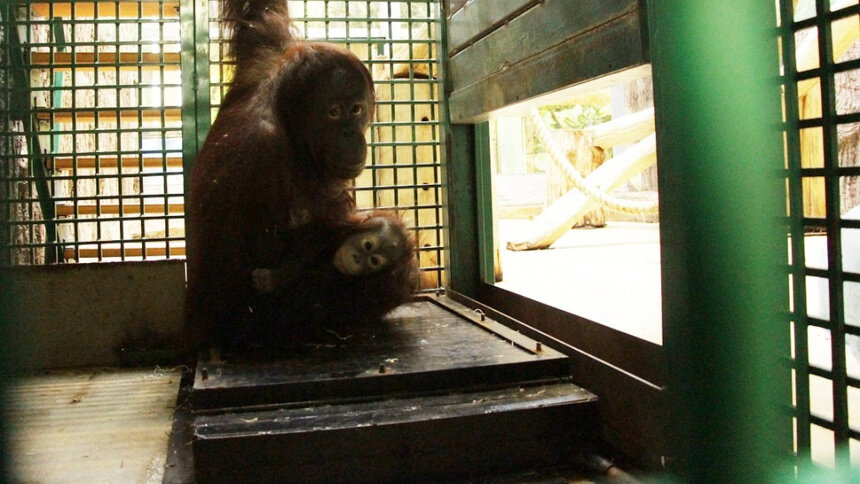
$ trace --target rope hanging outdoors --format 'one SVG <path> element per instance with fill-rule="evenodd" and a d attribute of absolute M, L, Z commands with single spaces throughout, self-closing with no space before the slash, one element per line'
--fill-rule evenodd
<path fill-rule="evenodd" d="M 623 201 L 606 193 L 600 188 L 592 186 L 569 162 L 566 156 L 558 146 L 536 108 L 531 110 L 530 120 L 535 127 L 542 142 L 548 149 L 554 163 L 571 183 L 587 197 L 599 203 L 604 207 L 615 212 L 637 215 L 656 214 L 659 210 L 658 202 L 649 202 Z"/>

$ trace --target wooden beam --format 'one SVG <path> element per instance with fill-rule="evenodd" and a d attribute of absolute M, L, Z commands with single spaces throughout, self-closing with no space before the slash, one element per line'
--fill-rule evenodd
<path fill-rule="evenodd" d="M 450 116 L 452 123 L 476 123 L 487 119 L 489 112 L 529 100 L 538 96 L 550 93 L 640 66 L 648 62 L 642 37 L 640 12 L 636 11 L 549 49 L 514 65 L 510 65 L 468 85 L 454 88 L 449 97 Z M 509 49 L 516 49 L 517 45 L 510 45 Z"/>
<path fill-rule="evenodd" d="M 123 65 L 152 64 L 156 67 L 179 69 L 180 53 L 176 52 L 141 52 L 77 52 L 73 53 L 69 52 L 46 52 L 40 51 L 30 53 L 31 67 L 44 68 L 50 67 L 56 70 L 60 70 L 55 66 L 64 65 L 69 67 L 73 66 L 77 69 L 98 64 L 108 68 L 117 65 Z"/>
<path fill-rule="evenodd" d="M 509 19 L 538 3 L 538 0 L 473 0 L 467 7 L 453 13 L 448 23 L 448 44 L 450 52 L 457 52 L 479 39 Z"/>
<path fill-rule="evenodd" d="M 117 18 L 117 5 L 119 9 L 119 18 L 179 18 L 179 1 L 167 1 L 162 4 L 155 0 L 143 0 L 131 2 L 74 2 L 74 13 L 72 9 L 72 2 L 42 2 L 29 4 L 39 17 L 48 18 L 55 18 L 60 17 L 71 20 L 73 13 L 75 19 L 96 18 Z"/>
<path fill-rule="evenodd" d="M 181 119 L 181 108 L 172 108 L 160 109 L 156 108 L 150 109 L 103 108 L 98 111 L 90 109 L 82 109 L 74 110 L 66 108 L 47 110 L 36 110 L 36 118 L 41 121 L 56 123 L 71 123 L 73 119 L 78 123 L 117 122 L 118 117 L 122 123 L 147 122 L 159 123 L 164 116 L 164 124 L 174 124 L 178 125 Z"/>
<path fill-rule="evenodd" d="M 530 225 L 527 231 L 519 238 L 508 241 L 508 250 L 527 250 L 547 248 L 571 228 L 586 213 L 598 206 L 597 202 L 589 198 L 577 189 L 570 191 L 544 210 Z M 593 172 L 585 181 L 610 193 L 628 180 L 656 162 L 656 136 L 652 134 L 619 155 L 607 161 Z"/>
<path fill-rule="evenodd" d="M 125 247 L 121 248 L 117 247 L 87 248 L 79 248 L 76 253 L 75 248 L 64 248 L 63 253 L 65 260 L 76 260 L 106 258 L 117 258 L 124 257 L 128 258 L 145 257 L 151 258 L 156 257 L 174 256 L 179 257 L 185 255 L 185 246 L 171 246 L 168 251 L 167 247 L 152 247 L 157 242 L 149 242 L 145 249 L 142 247 Z"/>
<path fill-rule="evenodd" d="M 94 204 L 85 204 L 81 203 L 76 206 L 73 203 L 56 203 L 56 212 L 58 217 L 65 217 L 77 215 L 120 215 L 120 204 L 113 202 L 106 202 L 98 205 Z M 148 214 L 146 215 L 161 214 L 184 214 L 184 203 L 158 203 L 144 204 L 142 209 L 140 203 L 129 202 L 122 205 L 122 215 Z"/>
<path fill-rule="evenodd" d="M 584 129 L 583 131 L 592 133 L 594 145 L 604 148 L 609 148 L 621 144 L 629 144 L 640 140 L 644 138 L 655 130 L 654 117 L 654 108 L 649 108 L 644 110 L 615 118 L 610 121 Z"/>
<path fill-rule="evenodd" d="M 526 11 L 461 52 L 450 58 L 449 64 L 452 87 L 457 90 L 525 61 L 563 43 L 587 36 L 594 30 L 599 30 L 608 23 L 637 12 L 638 4 L 636 0 L 588 0 L 573 2 L 566 0 L 547 0 L 539 6 Z M 596 47 L 601 50 L 614 50 L 615 46 L 610 44 Z"/>
<path fill-rule="evenodd" d="M 118 164 L 118 160 L 117 156 L 98 156 L 98 162 L 95 156 L 56 156 L 49 159 L 54 163 L 49 168 L 56 170 L 70 170 L 74 168 L 81 169 L 94 169 L 97 165 L 99 169 L 117 169 Z M 151 168 L 162 168 L 166 165 L 169 168 L 182 168 L 182 158 L 179 156 L 167 156 L 165 159 L 160 156 L 141 156 L 133 155 L 131 156 L 122 156 L 121 161 L 121 165 L 123 169 Z"/>
<path fill-rule="evenodd" d="M 832 22 L 833 52 L 834 61 L 840 59 L 860 37 L 860 24 L 854 16 Z M 818 46 L 819 37 L 817 31 L 807 35 L 796 48 L 796 68 L 799 73 L 820 66 Z M 799 81 L 797 90 L 799 99 L 804 97 L 820 85 L 820 76 Z"/>

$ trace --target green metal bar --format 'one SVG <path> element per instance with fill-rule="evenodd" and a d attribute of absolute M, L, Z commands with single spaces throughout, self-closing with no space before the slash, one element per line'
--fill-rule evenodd
<path fill-rule="evenodd" d="M 188 193 L 194 158 L 201 147 L 211 125 L 211 107 L 209 89 L 209 69 L 208 0 L 181 0 L 180 5 L 181 43 L 181 53 L 180 60 L 182 76 L 182 85 L 192 87 L 183 91 L 182 116 L 183 161 L 185 193 Z M 186 237 L 190 229 L 186 226 Z"/>
<path fill-rule="evenodd" d="M 824 162 L 828 265 L 828 284 L 830 324 L 834 442 L 837 449 L 836 456 L 836 469 L 850 468 L 848 433 L 848 406 L 846 364 L 845 327 L 843 298 L 842 255 L 841 232 L 839 223 L 841 215 L 840 181 L 838 173 L 839 157 L 838 138 L 836 120 L 836 94 L 831 23 L 826 14 L 830 8 L 830 0 L 816 0 L 819 58 L 821 73 L 821 88 Z"/>
<path fill-rule="evenodd" d="M 661 204 L 661 242 L 665 363 L 672 416 L 668 441 L 674 464 L 670 471 L 686 482 L 780 482 L 791 450 L 792 428 L 785 409 L 791 401 L 789 372 L 785 365 L 789 349 L 789 334 L 783 315 L 787 313 L 787 283 L 784 270 L 787 238 L 782 226 L 785 209 L 777 33 L 774 2 L 653 0 L 647 2 L 654 82 Z"/>
<path fill-rule="evenodd" d="M 445 209 L 442 213 L 443 223 L 446 229 L 443 240 L 445 265 L 448 275 L 448 288 L 476 299 L 481 278 L 477 262 L 480 256 L 477 236 L 478 232 L 477 185 L 475 171 L 475 127 L 471 125 L 451 125 L 447 103 L 443 100 L 440 106 L 440 131 L 443 155 L 441 166 L 441 177 L 443 184 L 442 199 Z M 439 83 L 445 99 L 451 91 L 450 80 L 447 75 L 447 56 L 440 55 Z M 440 53 L 448 53 L 447 32 L 447 22 L 438 22 L 436 36 L 441 41 L 437 47 Z"/>
<path fill-rule="evenodd" d="M 17 28 L 11 28 L 4 34 L 8 36 L 9 51 L 9 68 L 11 75 L 8 81 L 14 86 L 14 90 L 19 92 L 19 96 L 13 96 L 10 108 L 10 119 L 18 118 L 22 123 L 28 147 L 30 151 L 29 155 L 34 185 L 39 196 L 39 202 L 45 227 L 46 239 L 45 262 L 51 264 L 57 261 L 55 246 L 57 238 L 56 231 L 56 214 L 47 180 L 48 175 L 37 133 L 35 131 L 34 121 L 30 111 L 28 65 L 24 58 L 24 53 Z M 17 19 L 14 7 L 10 5 L 6 10 L 9 20 L 9 25 L 17 26 Z"/>
<path fill-rule="evenodd" d="M 64 51 L 68 48 L 65 38 L 65 32 L 63 28 L 64 20 L 60 17 L 53 17 L 51 24 L 52 35 L 58 51 Z M 58 106 L 62 105 L 63 81 L 64 76 L 62 72 L 53 71 L 52 96 L 52 106 Z M 56 151 L 60 143 L 60 136 L 58 132 L 61 126 L 56 122 L 52 128 L 53 134 L 51 152 Z"/>
<path fill-rule="evenodd" d="M 808 329 L 809 325 L 806 302 L 805 235 L 803 220 L 803 192 L 799 134 L 797 123 L 799 119 L 795 59 L 795 31 L 792 27 L 792 20 L 794 16 L 793 2 L 789 0 L 781 0 L 780 10 L 784 79 L 786 119 L 786 139 L 788 154 L 788 184 L 790 247 L 792 258 L 789 271 L 792 276 L 791 289 L 794 295 L 792 316 L 794 335 L 794 369 L 796 434 L 795 438 L 796 456 L 801 465 L 809 463 L 811 456 L 811 441 L 809 415 L 810 402 L 809 387 Z"/>
<path fill-rule="evenodd" d="M 479 257 L 478 262 L 481 282 L 495 284 L 494 269 L 495 254 L 494 249 L 492 174 L 492 163 L 489 142 L 490 144 L 489 122 L 483 122 L 475 127 L 475 145 L 476 164 L 475 171 L 478 218 L 478 245 Z"/>

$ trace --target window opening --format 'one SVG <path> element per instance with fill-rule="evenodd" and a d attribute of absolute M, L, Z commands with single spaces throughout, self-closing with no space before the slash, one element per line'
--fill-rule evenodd
<path fill-rule="evenodd" d="M 493 176 L 494 256 L 492 272 L 484 271 L 497 286 L 654 343 L 662 342 L 658 208 L 653 99 L 648 65 L 568 89 L 495 113 L 490 120 L 490 155 Z"/>

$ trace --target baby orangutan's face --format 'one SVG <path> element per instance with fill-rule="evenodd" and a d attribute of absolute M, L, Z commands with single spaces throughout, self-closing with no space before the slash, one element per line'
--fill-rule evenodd
<path fill-rule="evenodd" d="M 386 219 L 381 217 L 374 217 L 365 222 L 375 226 L 370 229 L 353 234 L 344 241 L 335 253 L 333 263 L 336 269 L 345 275 L 352 276 L 364 276 L 376 273 L 390 266 L 402 257 L 405 244 L 404 236 L 401 232 L 394 230 Z"/>

